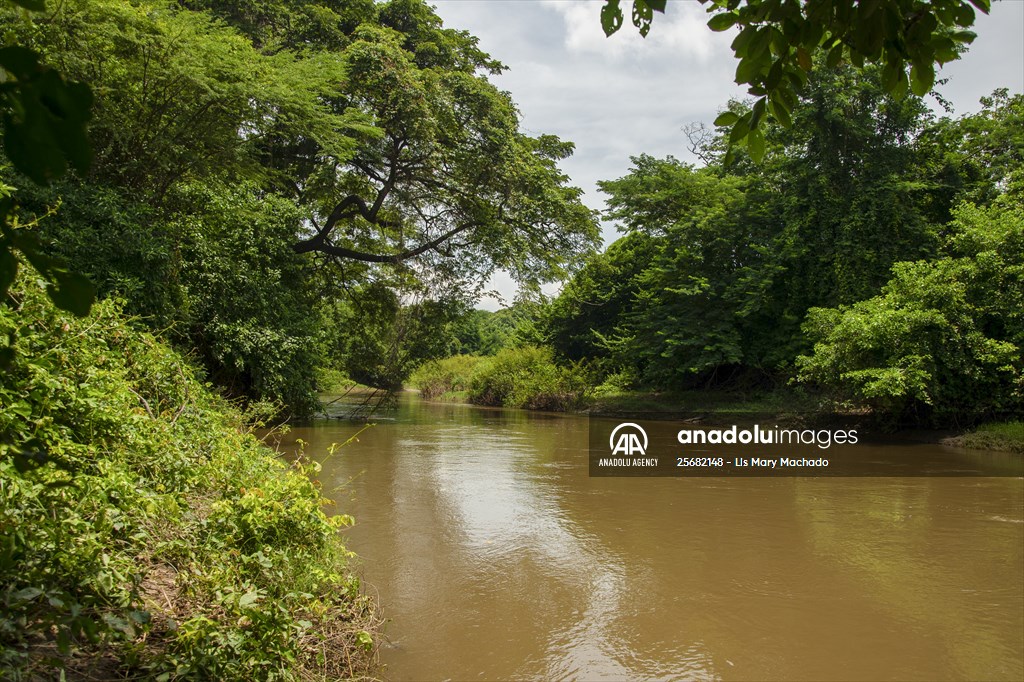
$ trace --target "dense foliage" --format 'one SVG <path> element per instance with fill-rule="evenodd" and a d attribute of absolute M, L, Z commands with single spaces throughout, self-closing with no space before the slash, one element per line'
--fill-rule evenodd
<path fill-rule="evenodd" d="M 419 390 L 422 398 L 426 400 L 450 399 L 463 400 L 468 399 L 468 394 L 474 371 L 481 363 L 488 361 L 484 357 L 460 354 L 437 360 L 433 360 L 423 364 L 410 378 L 412 385 Z"/>
<path fill-rule="evenodd" d="M 556 365 L 551 348 L 523 345 L 513 348 L 507 348 L 489 357 L 459 355 L 426 363 L 413 375 L 412 381 L 426 400 L 445 399 L 465 400 L 478 405 L 521 408 L 552 411 L 566 411 L 580 409 L 588 405 L 593 394 L 592 376 L 584 364 Z"/>
<path fill-rule="evenodd" d="M 156 679 L 296 679 L 308 674 L 335 677 L 366 668 L 372 605 L 358 594 L 358 582 L 345 568 L 349 556 L 336 533 L 347 517 L 326 517 L 318 488 L 299 468 L 286 468 L 253 436 L 244 431 L 238 414 L 204 385 L 191 364 L 159 339 L 128 326 L 113 300 L 102 302 L 83 320 L 61 313 L 46 299 L 40 282 L 23 279 L 0 309 L 0 333 L 15 339 L 12 364 L 0 377 L 0 632 L 0 676 L 53 676 L 58 669 L 73 677 L 76 670 L 107 678 L 142 675 Z"/>
<path fill-rule="evenodd" d="M 951 424 L 1020 410 L 1019 259 L 1012 254 L 1019 248 L 1022 141 L 1020 127 L 1024 97 L 997 90 L 979 114 L 935 121 L 918 98 L 887 96 L 877 73 L 818 65 L 805 88 L 791 128 L 770 130 L 764 164 L 724 156 L 726 133 L 706 131 L 697 145 L 708 166 L 698 169 L 675 160 L 638 156 L 629 175 L 600 185 L 608 195 L 609 214 L 627 234 L 585 265 L 544 312 L 544 332 L 559 356 L 569 360 L 594 359 L 601 370 L 639 387 L 660 390 L 782 384 L 797 376 L 848 406 L 868 406 L 893 418 L 936 424 Z M 732 103 L 729 110 L 742 111 L 745 105 Z"/>
<path fill-rule="evenodd" d="M 561 411 L 575 409 L 585 405 L 590 391 L 590 377 L 581 365 L 560 366 L 555 364 L 550 349 L 532 346 L 523 346 L 518 348 L 504 350 L 475 368 L 469 383 L 469 398 L 471 402 L 482 405 L 514 407 L 543 410 Z"/>
<path fill-rule="evenodd" d="M 395 337 L 381 308 L 352 301 L 368 290 L 403 306 L 412 296 L 437 315 L 413 314 L 423 328 L 442 332 L 455 311 L 470 305 L 493 270 L 503 267 L 528 286 L 563 276 L 596 241 L 597 225 L 557 163 L 572 153 L 572 144 L 548 135 L 523 135 L 513 101 L 487 79 L 504 68 L 478 48 L 474 36 L 447 27 L 422 0 L 371 2 L 166 3 L 159 0 L 73 0 L 52 5 L 44 15 L 6 7 L 0 11 L 4 40 L 31 50 L 68 79 L 91 88 L 91 163 L 41 189 L 13 169 L 3 171 L 19 206 L 17 239 L 40 245 L 30 255 L 38 269 L 61 279 L 50 290 L 59 302 L 71 270 L 89 275 L 103 296 L 123 297 L 128 310 L 187 349 L 196 349 L 211 378 L 234 395 L 277 400 L 293 413 L 309 413 L 314 403 L 316 367 L 367 368 L 362 379 L 389 388 L 401 383 L 421 357 L 389 353 Z M 363 327 L 370 350 L 356 342 Z"/>
<path fill-rule="evenodd" d="M 1024 411 L 1024 245 L 1024 205 L 1006 198 L 985 209 L 967 203 L 956 211 L 944 255 L 938 260 L 899 263 L 894 267 L 892 279 L 882 288 L 881 294 L 849 307 L 810 310 L 804 328 L 814 345 L 813 354 L 798 359 L 801 377 L 832 389 L 838 395 L 897 416 L 912 414 L 919 421 L 952 422 L 967 415 L 992 417 Z"/>

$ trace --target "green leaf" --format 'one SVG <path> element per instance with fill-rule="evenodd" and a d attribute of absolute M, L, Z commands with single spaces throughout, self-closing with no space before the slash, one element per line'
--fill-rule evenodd
<path fill-rule="evenodd" d="M 791 116 L 788 110 L 777 99 L 770 99 L 768 105 L 768 110 L 777 122 L 786 127 L 790 127 L 792 124 Z"/>
<path fill-rule="evenodd" d="M 653 18 L 653 12 L 646 2 L 646 0 L 634 0 L 632 10 L 632 22 L 639 30 L 642 37 L 646 37 L 649 32 Z"/>
<path fill-rule="evenodd" d="M 804 47 L 797 47 L 797 61 L 801 68 L 806 72 L 810 71 L 813 65 L 810 53 Z"/>
<path fill-rule="evenodd" d="M 647 5 L 653 10 L 659 12 L 664 13 L 666 8 L 667 0 L 645 0 Z"/>
<path fill-rule="evenodd" d="M 15 4 L 31 11 L 43 11 L 45 8 L 45 4 L 44 0 L 10 0 Z"/>
<path fill-rule="evenodd" d="M 906 72 L 902 70 L 898 72 L 898 78 L 892 93 L 895 97 L 900 98 L 904 97 L 907 93 L 908 89 L 908 81 Z"/>
<path fill-rule="evenodd" d="M 886 91 L 890 93 L 894 91 L 902 69 L 902 64 L 897 62 L 888 62 L 885 66 L 882 72 L 881 84 Z"/>
<path fill-rule="evenodd" d="M 948 36 L 954 40 L 954 41 L 965 44 L 972 44 L 978 35 L 972 31 L 964 30 L 953 32 Z"/>
<path fill-rule="evenodd" d="M 761 72 L 762 62 L 752 57 L 743 57 L 737 66 L 735 77 L 735 83 L 752 83 L 756 76 Z"/>
<path fill-rule="evenodd" d="M 746 26 L 736 37 L 731 44 L 731 48 L 737 57 L 742 57 L 746 56 L 749 44 L 756 34 L 757 28 L 752 26 Z"/>
<path fill-rule="evenodd" d="M 763 132 L 759 129 L 752 129 L 747 137 L 747 146 L 751 157 L 755 163 L 760 163 L 764 156 L 765 152 L 765 138 Z"/>
<path fill-rule="evenodd" d="M 968 0 L 972 5 L 984 13 L 989 15 L 991 8 L 991 0 Z"/>
<path fill-rule="evenodd" d="M 708 26 L 712 31 L 719 32 L 727 30 L 735 25 L 739 19 L 738 14 L 731 12 L 725 12 L 713 16 L 707 23 Z"/>
<path fill-rule="evenodd" d="M 57 307 L 80 317 L 88 315 L 95 299 L 96 289 L 86 276 L 78 273 L 73 273 L 62 269 L 53 271 L 54 286 L 49 287 L 47 291 L 50 298 Z"/>
<path fill-rule="evenodd" d="M 840 44 L 834 47 L 830 50 L 826 59 L 826 64 L 828 68 L 836 68 L 842 60 L 844 49 L 844 45 Z"/>
<path fill-rule="evenodd" d="M 738 142 L 746 137 L 749 131 L 748 114 L 740 119 L 734 124 L 731 133 L 730 131 L 729 144 L 732 145 L 737 144 Z"/>
<path fill-rule="evenodd" d="M 618 0 L 607 0 L 600 13 L 601 23 L 606 36 L 610 36 L 620 29 L 624 21 L 624 17 Z"/>
<path fill-rule="evenodd" d="M 934 65 L 930 63 L 916 63 L 911 67 L 910 82 L 910 86 L 913 93 L 918 96 L 924 96 L 931 90 L 934 84 Z"/>
<path fill-rule="evenodd" d="M 961 4 L 956 10 L 956 21 L 959 26 L 966 27 L 972 26 L 974 24 L 976 17 L 975 13 L 969 4 Z"/>
<path fill-rule="evenodd" d="M 943 64 L 957 60 L 960 55 L 956 48 L 956 43 L 950 38 L 943 36 L 933 41 L 935 59 L 939 64 Z"/>
<path fill-rule="evenodd" d="M 35 587 L 28 587 L 14 592 L 11 596 L 14 601 L 30 601 L 43 594 L 43 590 Z"/>
<path fill-rule="evenodd" d="M 4 147 L 13 166 L 38 184 L 44 184 L 63 175 L 69 164 L 81 172 L 87 170 L 92 158 L 85 125 L 90 118 L 93 99 L 91 90 L 84 84 L 65 82 L 58 72 L 41 64 L 37 53 L 22 47 L 13 46 L 0 49 L 0 64 L 13 78 L 6 91 L 8 105 L 3 114 Z"/>
<path fill-rule="evenodd" d="M 751 111 L 749 126 L 752 131 L 756 131 L 758 128 L 762 117 L 765 111 L 767 98 L 763 97 L 756 101 Z"/>
<path fill-rule="evenodd" d="M 728 126 L 732 125 L 739 120 L 739 116 L 735 113 L 731 111 L 725 111 L 718 116 L 714 121 L 714 125 L 717 127 Z"/>
<path fill-rule="evenodd" d="M 11 46 L 0 49 L 0 65 L 20 81 L 27 80 L 38 67 L 39 61 L 39 55 L 32 50 L 19 46 Z"/>
<path fill-rule="evenodd" d="M 239 602 L 239 606 L 243 608 L 248 607 L 252 605 L 258 601 L 259 595 L 257 591 L 253 590 L 246 593 L 240 597 Z"/>
<path fill-rule="evenodd" d="M 770 47 L 772 32 L 770 28 L 766 27 L 757 30 L 757 31 L 749 46 L 747 57 L 757 60 L 762 66 L 770 60 Z"/>
<path fill-rule="evenodd" d="M 780 58 L 775 61 L 769 70 L 764 82 L 766 87 L 769 91 L 777 88 L 781 81 L 784 73 L 785 66 L 785 62 L 784 58 Z"/>

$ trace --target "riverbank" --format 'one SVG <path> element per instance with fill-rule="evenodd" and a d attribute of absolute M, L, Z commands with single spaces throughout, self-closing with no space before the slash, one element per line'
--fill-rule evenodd
<path fill-rule="evenodd" d="M 779 425 L 796 426 L 800 425 L 842 427 L 861 426 L 885 431 L 892 436 L 962 448 L 1024 453 L 1024 427 L 1020 421 L 984 425 L 968 433 L 952 434 L 947 430 L 903 429 L 877 426 L 875 417 L 867 410 L 829 410 L 822 398 L 806 391 L 782 387 L 771 390 L 697 390 L 673 392 L 587 390 L 584 398 L 577 401 L 575 408 L 558 410 L 605 417 L 681 420 L 690 423 L 711 425 L 730 424 L 735 422 L 770 421 Z M 453 363 L 472 370 L 478 364 L 457 359 L 452 363 L 438 365 L 413 377 L 418 380 L 418 391 L 423 399 L 434 402 L 476 404 L 467 372 L 452 371 Z"/>
<path fill-rule="evenodd" d="M 962 435 L 944 439 L 943 443 L 950 446 L 1011 452 L 1024 455 L 1024 421 L 1008 421 L 1004 422 L 986 424 Z"/>
<path fill-rule="evenodd" d="M 210 390 L 190 363 L 155 337 L 132 328 L 109 300 L 96 305 L 91 315 L 81 320 L 56 311 L 37 283 L 18 284 L 8 306 L 0 306 L 0 338 L 12 338 L 0 383 L 0 588 L 0 678 L 48 679 L 177 678 L 278 680 L 365 678 L 374 675 L 377 610 L 348 568 L 354 556 L 343 545 L 337 531 L 352 518 L 325 515 L 320 487 L 309 478 L 319 467 L 303 460 L 288 466 L 252 434 L 251 420 Z"/>

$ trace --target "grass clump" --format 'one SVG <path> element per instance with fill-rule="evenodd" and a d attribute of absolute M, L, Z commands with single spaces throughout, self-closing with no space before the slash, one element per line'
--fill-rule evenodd
<path fill-rule="evenodd" d="M 310 465 L 286 466 L 244 427 L 240 414 L 202 383 L 192 365 L 158 339 L 128 326 L 114 302 L 98 303 L 89 317 L 80 320 L 56 311 L 37 281 L 17 283 L 0 309 L 0 548 L 0 678 L 100 678 L 276 680 L 361 677 L 372 673 L 374 608 L 346 567 L 352 556 L 339 541 L 338 529 L 352 519 L 325 516 L 319 487 L 308 477 Z"/>
<path fill-rule="evenodd" d="M 593 392 L 590 379 L 582 365 L 559 366 L 554 363 L 552 351 L 548 348 L 526 346 L 515 348 L 504 349 L 475 368 L 469 383 L 469 401 L 480 405 L 513 407 L 539 410 L 566 411 L 580 409 L 590 402 Z"/>
<path fill-rule="evenodd" d="M 1011 452 L 1024 455 L 1024 421 L 1012 421 L 984 424 L 973 431 L 954 438 L 946 439 L 946 444 L 961 447 Z"/>

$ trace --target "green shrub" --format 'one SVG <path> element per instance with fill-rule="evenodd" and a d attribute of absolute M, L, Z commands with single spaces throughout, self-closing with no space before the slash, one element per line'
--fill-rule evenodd
<path fill-rule="evenodd" d="M 0 604 L 0 678 L 123 677 L 267 680 L 350 676 L 350 670 L 367 671 L 370 659 L 365 646 L 374 610 L 345 566 L 350 558 L 336 532 L 350 518 L 325 516 L 319 489 L 301 465 L 287 467 L 243 427 L 240 416 L 201 382 L 192 366 L 160 340 L 126 324 L 113 301 L 98 302 L 89 318 L 77 319 L 56 311 L 36 281 L 19 281 L 0 310 Z"/>
<path fill-rule="evenodd" d="M 581 408 L 591 397 L 590 381 L 583 366 L 578 364 L 567 367 L 560 367 L 554 363 L 551 349 L 533 346 L 526 346 L 505 350 L 479 364 L 473 374 L 469 386 L 469 401 L 481 405 L 515 407 L 540 410 L 563 411 Z"/>
<path fill-rule="evenodd" d="M 422 397 L 427 400 L 432 400 L 443 397 L 447 394 L 459 393 L 468 391 L 474 370 L 484 359 L 478 356 L 462 355 L 456 355 L 444 359 L 429 361 L 416 370 L 411 377 L 411 382 L 420 392 Z"/>

